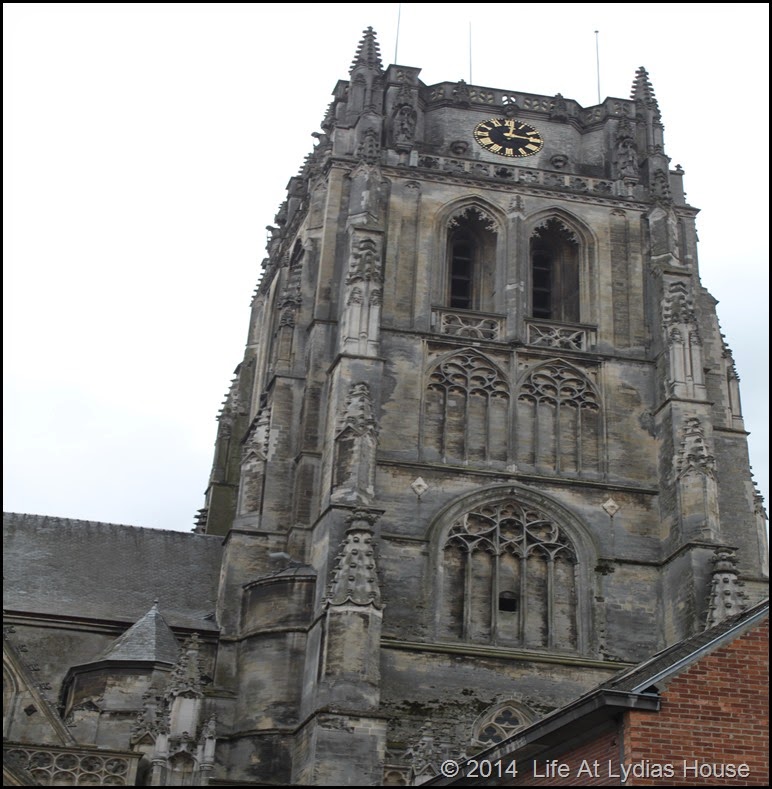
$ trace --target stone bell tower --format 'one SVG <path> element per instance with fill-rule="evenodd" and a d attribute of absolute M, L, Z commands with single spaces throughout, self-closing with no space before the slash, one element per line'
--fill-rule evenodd
<path fill-rule="evenodd" d="M 419 783 L 436 773 L 441 760 L 472 753 L 571 701 L 615 672 L 763 597 L 766 587 L 765 515 L 751 477 L 735 367 L 720 331 L 713 298 L 699 283 L 694 208 L 684 201 L 682 168 L 670 169 L 657 100 L 645 69 L 636 72 L 631 95 L 586 108 L 567 98 L 452 82 L 424 85 L 417 68 L 382 64 L 374 31 L 366 30 L 346 80 L 337 83 L 313 151 L 287 185 L 252 304 L 248 341 L 219 418 L 214 465 L 198 529 L 226 539 L 216 620 L 221 627 L 214 684 L 219 693 L 217 761 L 232 782 L 367 785 Z M 733 592 L 725 602 L 718 584 L 726 576 Z"/>

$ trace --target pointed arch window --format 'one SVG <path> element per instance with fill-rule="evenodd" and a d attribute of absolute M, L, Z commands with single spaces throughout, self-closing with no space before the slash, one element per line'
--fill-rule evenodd
<path fill-rule="evenodd" d="M 481 209 L 471 206 L 451 219 L 448 226 L 447 247 L 447 276 L 445 304 L 452 309 L 483 311 L 493 311 L 495 290 L 496 238 L 495 224 Z"/>
<path fill-rule="evenodd" d="M 579 245 L 575 235 L 561 222 L 555 218 L 551 218 L 535 229 L 530 241 L 531 279 L 531 317 L 560 322 L 579 323 L 580 316 Z"/>
<path fill-rule="evenodd" d="M 578 590 L 576 550 L 570 538 L 547 514 L 514 498 L 509 497 L 478 506 L 456 519 L 445 533 L 441 549 L 440 636 L 481 643 L 494 643 L 540 649 L 573 650 L 578 648 L 577 600 Z"/>
<path fill-rule="evenodd" d="M 478 718 L 473 727 L 473 743 L 490 746 L 500 743 L 521 729 L 533 722 L 535 717 L 532 711 L 520 703 L 512 701 L 497 704 L 487 710 Z"/>

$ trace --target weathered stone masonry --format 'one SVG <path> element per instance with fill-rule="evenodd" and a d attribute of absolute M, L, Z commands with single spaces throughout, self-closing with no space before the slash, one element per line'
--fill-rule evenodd
<path fill-rule="evenodd" d="M 199 675 L 186 694 L 175 696 L 170 682 L 182 659 L 147 643 L 135 653 L 137 673 L 118 695 L 95 693 L 64 712 L 93 718 L 77 742 L 143 754 L 136 770 L 154 784 L 191 780 L 231 783 L 401 785 L 428 780 L 444 758 L 472 753 L 561 707 L 618 671 L 758 600 L 766 594 L 765 516 L 751 477 L 734 365 L 697 267 L 695 209 L 684 201 L 683 170 L 670 168 L 657 101 L 644 68 L 635 73 L 631 97 L 584 108 L 570 99 L 457 83 L 423 84 L 416 68 L 382 65 L 374 32 L 366 30 L 347 78 L 337 84 L 314 149 L 292 180 L 275 220 L 252 306 L 248 343 L 219 417 L 212 473 L 193 539 L 223 547 L 219 575 L 206 605 L 159 602 L 158 612 L 179 648 L 198 633 Z M 73 600 L 66 638 L 78 643 L 76 661 L 47 656 L 54 695 L 73 691 L 67 670 L 92 663 L 151 608 L 153 582 L 141 583 L 150 597 L 142 609 L 116 599 L 99 624 Z M 515 119 L 544 141 L 526 156 L 505 156 L 474 139 L 474 127 L 487 120 L 513 132 Z M 53 642 L 41 636 L 41 618 L 56 616 L 42 595 L 21 594 L 11 606 L 17 635 L 50 654 Z M 112 688 L 124 667 L 106 660 L 69 676 L 97 676 Z M 139 734 L 137 715 L 152 715 L 158 720 Z M 35 523 L 16 520 L 19 534 L 30 535 Z"/>

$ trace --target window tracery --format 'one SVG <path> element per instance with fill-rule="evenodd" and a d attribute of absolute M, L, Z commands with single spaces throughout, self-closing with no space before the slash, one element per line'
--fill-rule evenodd
<path fill-rule="evenodd" d="M 473 732 L 473 740 L 477 743 L 488 746 L 495 745 L 506 739 L 519 730 L 533 722 L 534 716 L 530 710 L 526 711 L 521 704 L 514 702 L 508 702 L 503 704 L 498 704 L 484 712 L 475 724 Z"/>
<path fill-rule="evenodd" d="M 575 569 L 577 554 L 572 541 L 559 525 L 544 512 L 513 497 L 507 497 L 477 506 L 456 519 L 445 533 L 440 552 L 442 568 L 441 635 L 472 641 L 508 644 L 534 648 L 577 649 L 577 585 Z"/>
<path fill-rule="evenodd" d="M 561 361 L 540 365 L 527 374 L 519 387 L 517 400 L 518 422 L 518 462 L 536 469 L 558 473 L 596 473 L 600 471 L 600 455 L 602 422 L 600 398 L 593 384 L 583 372 Z"/>
<path fill-rule="evenodd" d="M 437 364 L 429 374 L 425 399 L 422 438 L 422 453 L 425 459 L 462 462 L 498 460 L 506 461 L 508 454 L 509 383 L 498 367 L 480 353 L 469 349 L 457 353 Z"/>

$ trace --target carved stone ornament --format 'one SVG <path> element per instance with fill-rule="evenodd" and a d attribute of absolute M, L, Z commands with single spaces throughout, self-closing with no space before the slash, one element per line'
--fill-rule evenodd
<path fill-rule="evenodd" d="M 729 618 L 741 613 L 748 608 L 749 600 L 748 596 L 744 590 L 744 583 L 740 580 L 733 551 L 725 548 L 717 548 L 711 560 L 713 565 L 711 585 L 708 597 L 708 611 L 706 629 L 712 627 Z"/>
<path fill-rule="evenodd" d="M 617 177 L 623 179 L 637 179 L 639 174 L 638 154 L 635 142 L 634 131 L 632 125 L 626 120 L 620 123 L 616 141 L 615 158 Z"/>
<path fill-rule="evenodd" d="M 411 484 L 411 488 L 419 499 L 420 499 L 425 492 L 430 488 L 423 478 L 419 476 Z"/>
<path fill-rule="evenodd" d="M 410 147 L 415 139 L 416 128 L 418 115 L 412 104 L 404 103 L 396 107 L 392 119 L 392 129 L 393 141 L 397 147 L 404 146 Z"/>
<path fill-rule="evenodd" d="M 710 452 L 700 420 L 696 417 L 691 417 L 686 419 L 682 432 L 682 438 L 675 464 L 676 475 L 680 477 L 695 473 L 714 478 L 716 465 L 715 458 Z"/>
<path fill-rule="evenodd" d="M 264 461 L 268 458 L 270 438 L 270 430 L 271 408 L 269 404 L 261 408 L 246 437 L 242 455 L 242 462 L 245 463 L 255 460 Z"/>
<path fill-rule="evenodd" d="M 448 219 L 448 228 L 451 229 L 458 227 L 461 219 L 470 220 L 476 218 L 479 222 L 483 223 L 483 229 L 489 232 L 497 233 L 498 229 L 495 221 L 491 216 L 478 206 L 466 206 Z"/>
<path fill-rule="evenodd" d="M 452 92 L 454 103 L 460 106 L 468 106 L 471 100 L 471 94 L 469 86 L 464 80 L 460 80 L 454 87 Z"/>
<path fill-rule="evenodd" d="M 568 104 L 562 94 L 558 93 L 555 96 L 551 104 L 550 113 L 550 119 L 555 120 L 566 120 L 569 115 Z"/>
<path fill-rule="evenodd" d="M 561 170 L 565 168 L 569 162 L 568 156 L 564 154 L 554 154 L 550 159 L 550 163 L 553 168 L 557 170 Z"/>
<path fill-rule="evenodd" d="M 563 405 L 584 409 L 599 410 L 600 404 L 598 396 L 589 380 L 573 367 L 560 362 L 541 365 L 535 369 L 521 385 L 518 399 L 539 403 L 547 403 L 553 405 Z"/>
<path fill-rule="evenodd" d="M 561 221 L 555 217 L 548 217 L 538 224 L 534 229 L 532 235 L 538 237 L 540 237 L 547 233 L 558 232 L 566 241 L 578 246 L 578 240 L 574 231 L 569 228 Z"/>
<path fill-rule="evenodd" d="M 369 164 L 376 164 L 380 159 L 380 154 L 381 150 L 379 134 L 377 130 L 371 128 L 366 130 L 363 134 L 357 150 L 357 158 Z"/>
<path fill-rule="evenodd" d="M 183 695 L 203 696 L 203 682 L 200 656 L 199 658 L 200 641 L 197 633 L 193 633 L 181 649 L 179 658 L 172 671 L 165 694 L 167 698 Z"/>
<path fill-rule="evenodd" d="M 355 605 L 360 606 L 372 606 L 377 609 L 382 609 L 382 604 L 377 574 L 373 534 L 371 530 L 372 513 L 365 511 L 357 511 L 350 520 L 350 525 L 339 553 L 327 597 L 327 606 Z"/>
<path fill-rule="evenodd" d="M 556 524 L 543 513 L 514 499 L 506 499 L 481 506 L 459 518 L 450 528 L 444 546 L 459 546 L 469 553 L 483 551 L 498 556 L 507 553 L 526 558 L 532 554 L 538 554 L 553 559 L 559 555 L 573 562 L 576 558 L 572 542 Z"/>
<path fill-rule="evenodd" d="M 346 281 L 346 285 L 358 281 L 367 281 L 382 282 L 382 270 L 381 255 L 379 244 L 374 238 L 366 237 L 354 242 Z"/>
<path fill-rule="evenodd" d="M 652 179 L 651 190 L 654 197 L 661 201 L 668 202 L 671 200 L 671 194 L 668 175 L 665 171 L 660 169 L 655 172 Z"/>
<path fill-rule="evenodd" d="M 670 284 L 663 300 L 662 312 L 664 325 L 669 327 L 675 324 L 687 324 L 696 322 L 696 317 L 693 300 L 689 293 L 687 284 L 683 281 L 677 281 Z"/>
<path fill-rule="evenodd" d="M 346 431 L 350 431 L 360 436 L 367 434 L 377 435 L 377 423 L 373 413 L 372 400 L 368 383 L 360 382 L 352 385 L 347 396 L 342 414 L 339 420 L 338 435 Z"/>

